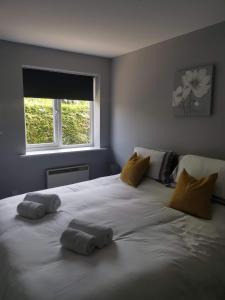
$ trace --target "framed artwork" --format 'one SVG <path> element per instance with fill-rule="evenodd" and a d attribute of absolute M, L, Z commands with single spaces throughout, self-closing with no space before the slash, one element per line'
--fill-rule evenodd
<path fill-rule="evenodd" d="M 183 70 L 177 72 L 175 76 L 175 87 L 173 93 L 173 100 L 172 104 L 173 110 L 175 116 L 192 117 L 197 116 L 209 116 L 211 113 L 212 102 L 213 80 L 213 65 L 199 66 L 201 67 L 190 68 Z"/>

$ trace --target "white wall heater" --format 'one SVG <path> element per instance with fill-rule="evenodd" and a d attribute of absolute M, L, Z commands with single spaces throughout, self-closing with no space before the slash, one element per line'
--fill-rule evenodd
<path fill-rule="evenodd" d="M 47 188 L 52 188 L 54 187 L 66 185 L 76 183 L 83 181 L 89 180 L 89 166 L 87 165 L 80 165 L 78 166 L 74 166 L 62 167 L 51 169 L 46 170 L 46 182 Z"/>

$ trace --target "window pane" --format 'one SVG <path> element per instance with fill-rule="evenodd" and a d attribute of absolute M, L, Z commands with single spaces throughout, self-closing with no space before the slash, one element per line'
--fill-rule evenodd
<path fill-rule="evenodd" d="M 24 98 L 25 111 L 26 131 L 26 138 L 28 144 L 33 144 L 54 143 L 54 131 L 53 110 L 54 112 L 53 105 L 53 100 L 51 99 L 28 98 Z"/>
<path fill-rule="evenodd" d="M 91 121 L 90 123 L 90 101 L 68 100 L 62 100 L 61 105 L 62 130 L 62 141 L 63 145 L 84 144 L 88 144 L 91 142 L 90 139 Z"/>

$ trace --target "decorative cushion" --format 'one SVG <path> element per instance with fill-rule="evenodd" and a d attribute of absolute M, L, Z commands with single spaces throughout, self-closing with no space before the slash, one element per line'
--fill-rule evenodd
<path fill-rule="evenodd" d="M 207 177 L 203 177 L 199 179 L 197 179 L 188 174 L 188 173 L 184 168 L 180 175 L 175 190 L 170 201 L 169 207 L 173 208 L 200 218 L 209 219 L 211 218 L 211 201 L 214 188 L 216 180 L 217 180 L 218 174 L 213 174 Z"/>
<path fill-rule="evenodd" d="M 136 151 L 130 158 L 127 162 L 123 168 L 120 176 L 123 181 L 128 184 L 132 186 L 137 187 L 140 182 L 147 171 L 149 167 L 150 156 L 143 158 L 137 155 Z"/>
<path fill-rule="evenodd" d="M 174 168 L 169 178 L 169 180 L 168 184 L 165 184 L 169 187 L 176 187 L 176 179 L 178 171 L 178 167 L 179 163 L 183 156 L 184 155 L 181 155 L 177 156 L 177 164 Z"/>
<path fill-rule="evenodd" d="M 148 172 L 147 175 L 149 177 L 159 181 L 165 184 L 170 182 L 170 176 L 177 163 L 177 161 L 178 155 L 174 152 L 168 152 L 150 149 L 145 148 L 141 147 L 135 147 L 134 150 L 139 156 L 144 157 L 150 156 L 151 162 L 151 167 Z"/>
<path fill-rule="evenodd" d="M 185 168 L 187 172 L 193 176 L 197 178 L 202 178 L 200 177 L 208 176 L 213 173 L 218 173 L 218 178 L 216 182 L 215 189 L 213 194 L 217 197 L 223 199 L 225 199 L 225 161 L 223 160 L 214 159 L 195 155 L 184 155 L 180 161 L 179 160 L 178 170 L 176 178 L 176 182 L 178 181 L 179 177 L 183 170 Z"/>

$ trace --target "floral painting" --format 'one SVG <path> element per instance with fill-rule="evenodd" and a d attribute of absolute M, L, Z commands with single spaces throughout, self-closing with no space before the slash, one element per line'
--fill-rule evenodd
<path fill-rule="evenodd" d="M 175 88 L 173 92 L 173 100 L 172 104 L 175 117 L 176 116 L 206 116 L 210 115 L 211 111 L 212 93 L 212 87 L 213 65 L 205 65 L 207 66 L 193 68 L 180 71 L 177 72 L 175 78 Z"/>

